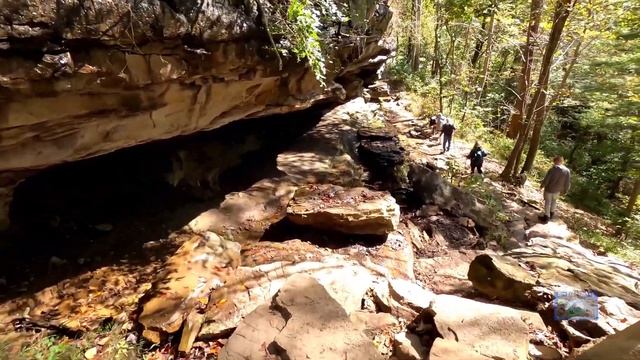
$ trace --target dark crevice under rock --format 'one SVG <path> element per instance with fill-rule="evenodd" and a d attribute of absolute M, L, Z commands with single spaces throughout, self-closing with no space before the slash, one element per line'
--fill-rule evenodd
<path fill-rule="evenodd" d="M 12 298 L 25 291 L 35 291 L 75 274 L 115 263 L 146 264 L 150 257 L 161 258 L 175 251 L 175 247 L 156 246 L 151 253 L 145 248 L 147 242 L 156 242 L 182 227 L 202 212 L 218 204 L 227 193 L 242 190 L 261 179 L 282 176 L 276 165 L 276 157 L 299 137 L 315 125 L 326 110 L 326 106 L 318 106 L 301 112 L 236 122 L 215 131 L 177 138 L 126 149 L 102 156 L 59 166 L 40 172 L 21 183 L 16 190 L 11 212 L 13 227 L 1 234 L 2 256 L 0 275 L 8 285 L 1 297 Z M 175 187 L 168 182 L 172 172 L 172 160 L 181 152 L 188 154 L 184 159 L 197 163 L 192 177 L 185 176 Z M 208 183 L 206 176 L 210 171 L 216 174 L 213 184 Z"/>
<path fill-rule="evenodd" d="M 375 247 L 383 244 L 386 240 L 386 236 L 374 235 L 369 235 L 347 234 L 335 231 L 330 231 L 322 230 L 308 226 L 295 224 L 286 218 L 270 226 L 262 237 L 261 241 L 281 242 L 286 240 L 299 239 L 321 247 L 333 249 L 338 249 L 348 247 L 354 245 L 361 245 L 367 247 Z"/>

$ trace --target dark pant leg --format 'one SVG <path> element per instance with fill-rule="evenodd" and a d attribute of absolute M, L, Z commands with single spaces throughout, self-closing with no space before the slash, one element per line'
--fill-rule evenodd
<path fill-rule="evenodd" d="M 448 151 L 450 149 L 451 143 L 451 136 L 445 134 L 443 137 L 443 149 L 444 151 Z"/>

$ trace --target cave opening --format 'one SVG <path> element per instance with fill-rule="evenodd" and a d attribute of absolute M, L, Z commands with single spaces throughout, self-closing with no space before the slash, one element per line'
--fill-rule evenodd
<path fill-rule="evenodd" d="M 145 244 L 161 241 L 171 233 L 180 229 L 202 212 L 217 207 L 227 193 L 245 189 L 261 179 L 282 176 L 276 165 L 276 156 L 293 144 L 295 140 L 311 129 L 328 109 L 327 104 L 292 113 L 238 121 L 214 130 L 136 146 L 96 157 L 48 168 L 28 178 L 17 187 L 11 207 L 11 228 L 1 235 L 0 287 L 7 286 L 4 297 L 12 297 L 22 292 L 40 289 L 75 274 L 116 263 L 146 264 L 150 259 L 144 250 Z M 158 256 L 169 256 L 176 249 L 167 247 Z"/>

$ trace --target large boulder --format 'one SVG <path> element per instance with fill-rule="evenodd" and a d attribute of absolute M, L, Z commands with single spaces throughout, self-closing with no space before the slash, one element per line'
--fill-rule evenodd
<path fill-rule="evenodd" d="M 277 57 L 269 49 L 269 40 L 254 2 L 232 2 L 201 6 L 196 2 L 144 0 L 132 5 L 122 1 L 101 1 L 87 8 L 72 2 L 5 0 L 0 10 L 0 42 L 4 51 L 0 63 L 0 96 L 3 102 L 0 148 L 10 156 L 0 156 L 0 171 L 24 168 L 36 168 L 96 155 L 144 142 L 218 127 L 240 118 L 292 111 L 307 107 L 318 101 L 345 96 L 338 80 L 355 81 L 363 68 L 375 69 L 383 63 L 389 51 L 378 44 L 390 17 L 388 7 L 373 1 L 362 2 L 366 7 L 377 10 L 364 16 L 371 34 L 363 45 L 338 47 L 328 53 L 327 88 L 322 88 L 308 67 L 292 58 L 286 58 L 280 70 Z M 265 15 L 276 20 L 279 4 L 264 2 Z M 352 30 L 351 22 L 340 27 L 343 34 Z"/>
<path fill-rule="evenodd" d="M 490 216 L 485 206 L 478 202 L 474 196 L 450 184 L 438 174 L 439 173 L 425 164 L 412 163 L 409 168 L 408 176 L 415 193 L 424 203 L 436 205 L 442 209 L 445 209 L 459 216 L 469 217 L 477 224 L 483 227 L 489 227 L 493 225 L 494 221 Z"/>
<path fill-rule="evenodd" d="M 220 353 L 220 360 L 240 360 L 263 359 L 268 356 L 293 360 L 312 359 L 383 359 L 371 340 L 366 337 L 363 332 L 354 325 L 345 311 L 329 294 L 324 287 L 308 275 L 296 274 L 289 278 L 270 303 L 258 307 L 240 324 Z"/>
<path fill-rule="evenodd" d="M 640 359 L 640 322 L 638 322 L 623 331 L 605 338 L 604 340 L 582 353 L 577 358 L 577 360 L 598 360 L 605 359 L 628 360 L 636 360 Z"/>
<path fill-rule="evenodd" d="M 352 20 L 336 28 L 328 25 L 320 36 L 327 41 L 325 87 L 320 83 L 307 63 L 290 56 L 276 55 L 260 13 L 273 25 L 286 10 L 280 2 L 239 1 L 208 3 L 181 0 L 99 1 L 90 5 L 80 2 L 52 0 L 4 0 L 0 8 L 0 99 L 0 172 L 43 168 L 56 164 L 95 156 L 143 143 L 218 128 L 235 120 L 301 110 L 323 101 L 336 101 L 357 95 L 362 86 L 351 86 L 368 82 L 390 52 L 380 40 L 391 17 L 390 9 L 381 1 L 347 2 L 346 12 L 358 14 L 359 22 Z M 334 37 L 333 32 L 360 34 L 366 26 L 368 37 Z M 325 15 L 336 19 L 342 15 L 333 12 Z M 343 9 L 342 4 L 331 4 Z"/>
<path fill-rule="evenodd" d="M 304 274 L 311 277 L 323 286 L 332 298 L 349 314 L 361 309 L 361 304 L 366 292 L 371 286 L 374 278 L 370 271 L 354 262 L 335 255 L 322 257 L 319 261 L 278 261 L 250 267 L 240 267 L 231 275 L 227 279 L 225 284 L 212 292 L 210 298 L 200 336 L 204 338 L 217 337 L 228 333 L 240 323 L 242 319 L 261 305 L 270 302 L 272 297 L 282 288 L 288 278 L 296 274 Z"/>
<path fill-rule="evenodd" d="M 536 284 L 550 289 L 559 287 L 596 292 L 602 295 L 620 298 L 633 307 L 640 308 L 640 275 L 627 264 L 612 257 L 597 256 L 591 251 L 573 243 L 551 238 L 547 239 L 535 238 L 529 241 L 529 246 L 509 251 L 502 256 L 494 255 L 480 255 L 472 263 L 469 270 L 469 278 L 477 289 L 490 296 L 512 301 L 525 301 L 529 298 L 525 293 Z"/>
<path fill-rule="evenodd" d="M 330 230 L 356 234 L 386 235 L 395 230 L 399 222 L 400 210 L 393 197 L 387 193 L 374 191 L 364 188 L 343 188 L 339 186 L 326 184 L 327 185 L 310 185 L 299 188 L 295 194 L 287 209 L 287 218 L 296 224 L 308 225 L 325 230 Z"/>
<path fill-rule="evenodd" d="M 496 298 L 512 302 L 528 304 L 532 300 L 528 297 L 528 293 L 536 284 L 536 276 L 519 265 L 516 260 L 499 255 L 481 254 L 476 256 L 470 264 L 468 270 L 468 278 L 472 283 L 474 288 L 491 298 Z"/>
<path fill-rule="evenodd" d="M 492 359 L 519 360 L 527 358 L 530 335 L 534 330 L 544 331 L 545 326 L 538 314 L 497 305 L 489 304 L 450 295 L 437 295 L 429 311 L 433 312 L 434 320 L 437 329 L 442 338 L 448 341 L 454 341 L 469 351 Z M 440 349 L 438 353 L 443 353 L 446 349 Z"/>
<path fill-rule="evenodd" d="M 283 219 L 286 215 L 286 208 L 297 187 L 289 177 L 281 177 L 261 180 L 242 192 L 235 192 L 227 195 L 225 199 L 218 208 L 208 210 L 199 215 L 188 224 L 188 229 L 196 233 L 215 232 L 229 237 L 239 242 L 258 241 L 271 225 Z"/>

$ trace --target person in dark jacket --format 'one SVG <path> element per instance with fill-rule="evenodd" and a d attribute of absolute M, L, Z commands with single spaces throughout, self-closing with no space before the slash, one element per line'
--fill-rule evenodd
<path fill-rule="evenodd" d="M 554 165 L 547 173 L 541 184 L 541 189 L 544 189 L 545 212 L 543 216 L 540 216 L 540 220 L 545 223 L 554 217 L 554 213 L 556 206 L 557 199 L 568 192 L 570 188 L 570 183 L 571 179 L 570 170 L 563 165 L 564 159 L 561 155 L 554 158 Z"/>
<path fill-rule="evenodd" d="M 443 138 L 443 153 L 444 153 L 450 150 L 452 139 L 455 132 L 456 128 L 451 118 L 444 118 L 441 129 L 441 135 Z"/>
<path fill-rule="evenodd" d="M 471 170 L 471 174 L 474 174 L 476 168 L 479 174 L 483 174 L 482 167 L 484 159 L 488 154 L 485 150 L 484 151 L 477 140 L 467 157 L 470 161 Z"/>

